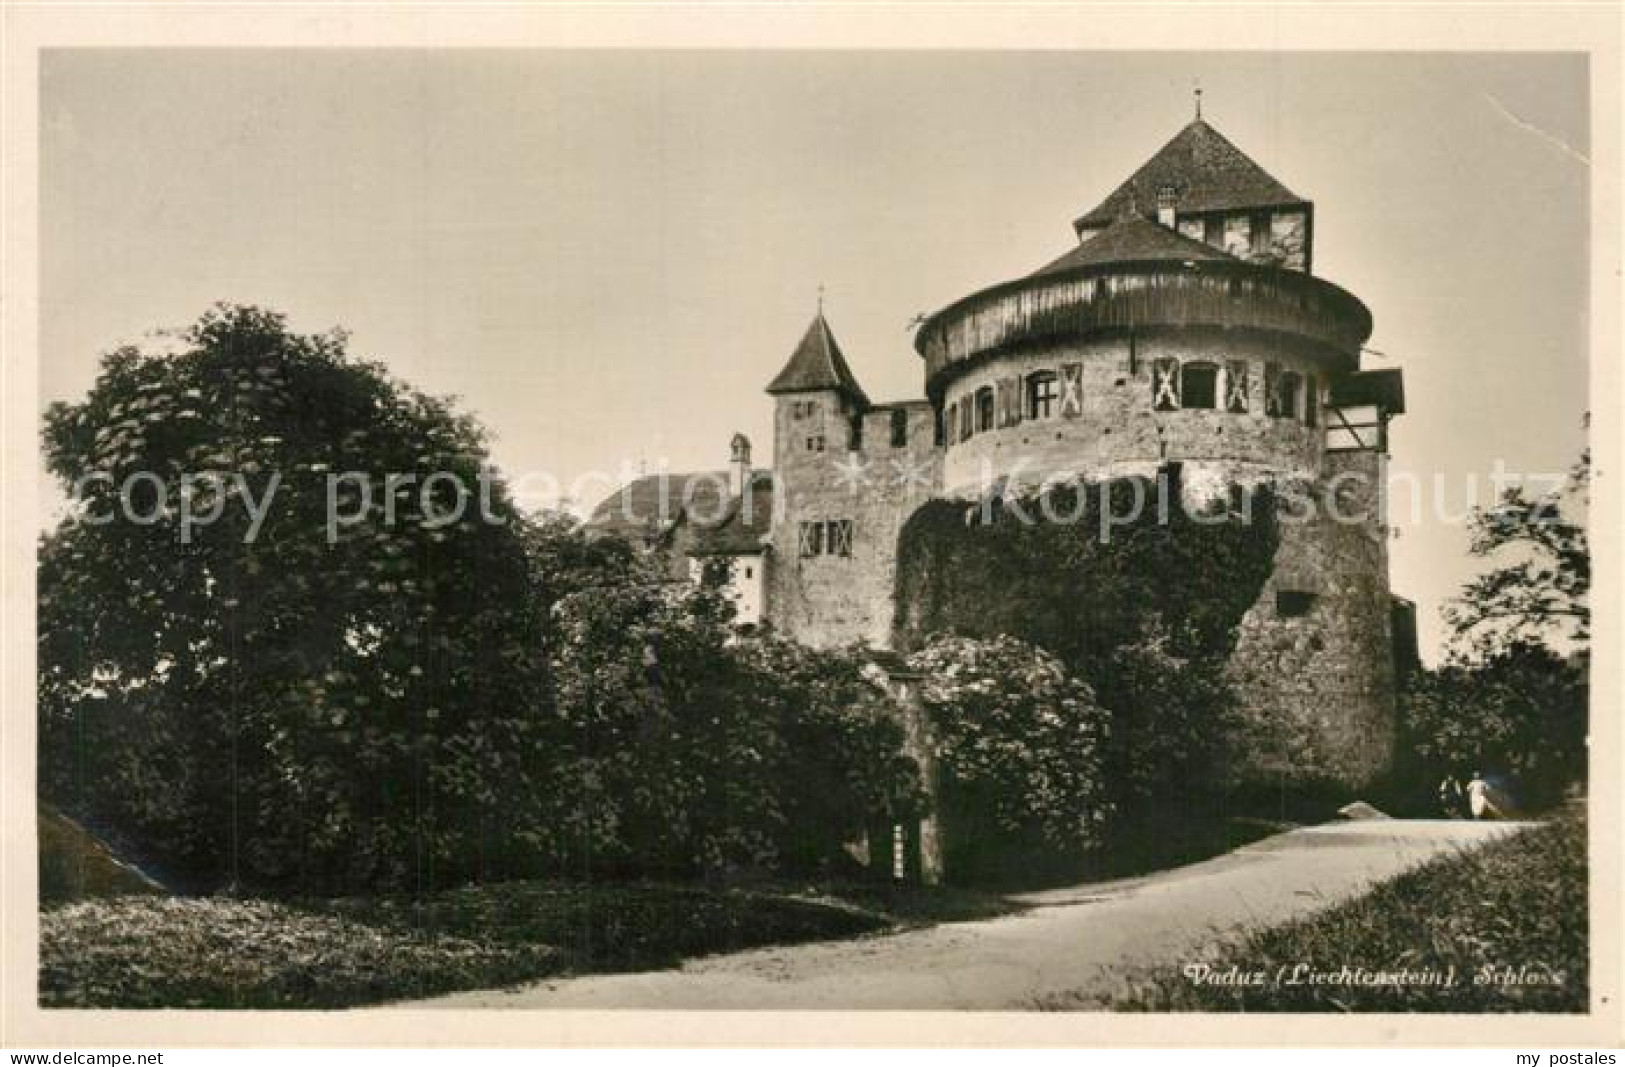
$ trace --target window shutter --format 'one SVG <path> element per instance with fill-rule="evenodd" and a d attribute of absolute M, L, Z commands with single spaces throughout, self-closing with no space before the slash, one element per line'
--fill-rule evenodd
<path fill-rule="evenodd" d="M 960 405 L 960 418 L 961 440 L 969 440 L 973 435 L 975 410 L 974 393 L 963 398 Z"/>
<path fill-rule="evenodd" d="M 1082 413 L 1082 380 L 1083 368 L 1081 363 L 1068 363 L 1061 366 L 1061 381 L 1060 414 L 1066 418 L 1079 418 Z"/>
<path fill-rule="evenodd" d="M 1179 365 L 1176 359 L 1164 357 L 1154 360 L 1152 377 L 1153 391 L 1153 406 L 1156 411 L 1177 410 L 1180 406 L 1179 385 Z"/>
<path fill-rule="evenodd" d="M 1244 413 L 1250 410 L 1250 389 L 1248 364 L 1244 361 L 1232 360 L 1225 364 L 1225 408 L 1232 413 Z"/>
<path fill-rule="evenodd" d="M 1023 375 L 1015 375 L 1009 381 L 1009 425 L 1014 426 L 1020 424 L 1024 417 L 1025 405 L 1024 388 L 1026 380 Z"/>

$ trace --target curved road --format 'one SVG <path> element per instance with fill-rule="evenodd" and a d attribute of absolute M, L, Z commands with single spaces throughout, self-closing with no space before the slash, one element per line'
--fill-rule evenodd
<path fill-rule="evenodd" d="M 544 980 L 514 989 L 469 991 L 396 1007 L 500 1008 L 783 1009 L 1029 1009 L 1057 994 L 1080 994 L 1084 1002 L 1113 990 L 1126 971 L 1202 958 L 1217 939 L 1300 917 L 1347 898 L 1428 858 L 1483 842 L 1520 824 L 1456 821 L 1375 820 L 1337 823 L 1291 831 L 1204 862 L 1139 878 L 1025 895 L 1015 898 L 1034 907 L 1019 915 L 846 940 L 769 948 L 693 960 L 675 970 Z"/>

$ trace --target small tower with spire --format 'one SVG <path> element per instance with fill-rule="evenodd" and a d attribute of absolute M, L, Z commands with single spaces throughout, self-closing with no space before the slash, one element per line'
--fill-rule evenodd
<path fill-rule="evenodd" d="M 817 312 L 784 366 L 765 390 L 776 399 L 774 465 L 777 471 L 804 464 L 822 465 L 857 445 L 855 424 L 871 404 L 852 372 L 824 314 L 821 286 Z"/>

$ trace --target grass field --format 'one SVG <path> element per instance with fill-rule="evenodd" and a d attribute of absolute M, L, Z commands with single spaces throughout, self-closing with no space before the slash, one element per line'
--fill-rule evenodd
<path fill-rule="evenodd" d="M 1586 826 L 1583 816 L 1573 812 L 1544 825 L 1524 830 L 1476 850 L 1436 859 L 1377 887 L 1371 893 L 1304 920 L 1256 933 L 1202 961 L 1217 975 L 1264 975 L 1258 985 L 1208 984 L 1174 971 L 1128 976 L 1123 994 L 1108 1005 L 1115 1010 L 1191 1012 L 1583 1012 L 1588 1006 L 1588 972 Z M 1041 1007 L 1075 1009 L 1084 1005 L 1064 996 Z M 1413 976 L 1451 975 L 1453 984 L 1430 984 Z M 1402 969 L 1412 976 L 1384 982 L 1359 975 L 1396 977 Z"/>
<path fill-rule="evenodd" d="M 1012 910 L 996 898 L 967 892 L 914 890 L 862 885 L 740 890 L 652 883 L 517 882 L 461 889 L 418 900 L 399 898 L 281 903 L 253 900 L 127 896 L 48 907 L 41 914 L 40 1002 L 47 1007 L 333 1008 L 386 1002 L 473 988 L 498 987 L 555 975 L 657 968 L 696 956 L 766 945 L 853 936 L 927 922 L 980 917 Z"/>

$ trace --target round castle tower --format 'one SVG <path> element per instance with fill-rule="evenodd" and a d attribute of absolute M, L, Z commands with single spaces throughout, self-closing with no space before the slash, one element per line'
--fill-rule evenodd
<path fill-rule="evenodd" d="M 1307 487 L 1316 506 L 1307 522 L 1283 524 L 1272 576 L 1240 627 L 1229 668 L 1258 738 L 1237 778 L 1259 782 L 1333 782 L 1355 788 L 1378 778 L 1391 760 L 1396 658 L 1382 500 L 1388 418 L 1404 410 L 1399 371 L 1360 372 L 1361 347 L 1371 333 L 1371 315 L 1354 295 L 1312 275 L 1313 205 L 1290 192 L 1198 117 L 1094 210 L 1074 221 L 1079 245 L 1030 275 L 975 292 L 927 318 L 915 337 L 942 438 L 941 492 L 961 498 L 1067 479 L 1147 475 L 1176 462 L 1187 502 L 1221 495 L 1232 485 L 1290 481 Z"/>
<path fill-rule="evenodd" d="M 951 495 L 979 492 L 998 482 L 1038 482 L 1061 477 L 1148 474 L 1171 460 L 1183 463 L 1185 484 L 1200 493 L 1204 482 L 1250 481 L 1290 474 L 1316 478 L 1323 468 L 1327 390 L 1359 366 L 1360 346 L 1370 334 L 1371 316 L 1355 296 L 1309 273 L 1313 207 L 1270 178 L 1202 120 L 1196 120 L 1096 210 L 1076 221 L 1079 246 L 1030 275 L 969 295 L 927 319 L 915 340 L 925 364 L 927 393 L 942 412 L 945 448 L 942 485 Z"/>

